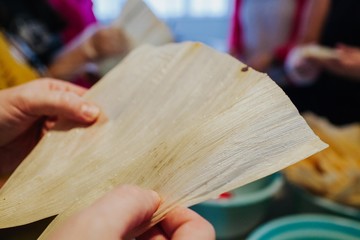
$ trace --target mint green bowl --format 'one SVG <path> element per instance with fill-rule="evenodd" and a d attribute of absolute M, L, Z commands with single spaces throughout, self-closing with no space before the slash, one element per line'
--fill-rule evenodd
<path fill-rule="evenodd" d="M 274 174 L 261 179 L 232 191 L 233 197 L 229 199 L 211 200 L 196 205 L 191 208 L 210 222 L 215 228 L 217 239 L 237 239 L 239 237 L 244 235 L 260 223 L 266 215 L 270 203 L 275 194 L 277 194 L 283 185 L 283 177 L 279 174 Z"/>
<path fill-rule="evenodd" d="M 336 202 L 324 197 L 321 197 L 309 192 L 306 190 L 292 184 L 289 184 L 290 188 L 294 194 L 296 202 L 297 211 L 300 212 L 307 213 L 334 214 L 343 217 L 351 218 L 355 220 L 360 220 L 360 209 L 355 207 L 349 206 Z M 359 238 L 360 240 L 360 235 Z"/>
<path fill-rule="evenodd" d="M 331 215 L 313 214 L 299 214 L 280 218 L 269 222 L 256 229 L 246 240 L 360 240 L 360 222 L 344 218 Z"/>

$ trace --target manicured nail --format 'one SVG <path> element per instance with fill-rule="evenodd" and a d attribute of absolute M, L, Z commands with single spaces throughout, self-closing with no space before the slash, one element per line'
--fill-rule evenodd
<path fill-rule="evenodd" d="M 92 120 L 96 119 L 100 113 L 100 110 L 98 106 L 88 104 L 84 104 L 81 108 L 81 112 L 87 119 Z"/>

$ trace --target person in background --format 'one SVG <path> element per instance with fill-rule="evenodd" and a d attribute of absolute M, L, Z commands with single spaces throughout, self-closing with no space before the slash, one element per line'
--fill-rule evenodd
<path fill-rule="evenodd" d="M 89 125 L 96 121 L 101 111 L 96 105 L 81 98 L 87 90 L 67 82 L 53 79 L 43 79 L 40 81 L 36 81 L 0 91 L 0 101 L 1 105 L 0 112 L 0 173 L 6 175 L 10 174 L 32 149 L 46 131 L 54 125 L 54 120 L 67 119 Z M 128 237 L 135 237 L 133 234 L 135 229 L 143 224 L 148 222 L 157 209 L 161 201 L 159 196 L 153 191 L 141 189 L 135 186 L 123 185 L 115 188 L 89 207 L 74 215 L 52 234 L 51 239 L 72 239 L 76 240 L 87 239 L 124 239 Z M 138 239 L 160 239 L 189 240 L 215 239 L 214 229 L 208 222 L 189 209 L 181 207 L 177 207 L 166 215 L 165 219 L 141 235 Z"/>
<path fill-rule="evenodd" d="M 286 76 L 284 75 L 283 64 L 286 57 L 290 49 L 297 43 L 299 36 L 308 2 L 314 0 L 270 0 L 266 1 L 258 0 L 234 0 L 234 8 L 231 21 L 231 26 L 229 40 L 229 50 L 232 55 L 257 70 L 268 73 L 273 80 L 280 84 L 286 84 Z"/>
<path fill-rule="evenodd" d="M 320 1 L 315 1 L 310 4 L 303 29 L 301 40 L 299 46 L 310 44 L 316 44 L 334 49 L 337 57 L 333 59 L 315 59 L 311 58 L 303 60 L 302 67 L 305 71 L 315 66 L 319 70 L 319 74 L 315 76 L 311 83 L 304 86 L 288 86 L 283 89 L 293 102 L 300 112 L 311 111 L 330 120 L 334 124 L 341 125 L 356 122 L 360 122 L 360 65 L 360 35 L 356 33 L 360 32 L 360 1 L 354 0 L 324 0 Z"/>
<path fill-rule="evenodd" d="M 94 62 L 100 59 L 112 56 L 126 51 L 127 46 L 126 39 L 120 30 L 110 27 L 103 27 L 98 24 L 92 10 L 92 0 L 36 0 L 32 1 L 22 0 L 4 0 L 0 2 L 0 26 L 8 35 L 11 40 L 22 46 L 28 60 L 33 67 L 41 71 L 46 67 L 45 75 L 68 80 L 73 80 L 76 75 L 83 71 L 86 65 Z"/>

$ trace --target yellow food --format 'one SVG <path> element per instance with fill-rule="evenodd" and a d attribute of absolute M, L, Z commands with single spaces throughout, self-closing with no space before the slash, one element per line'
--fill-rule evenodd
<path fill-rule="evenodd" d="M 336 127 L 329 122 L 314 115 L 306 113 L 305 118 L 309 125 L 320 138 L 325 142 L 329 144 L 329 148 L 325 149 L 318 153 L 285 169 L 284 173 L 290 181 L 316 194 L 329 198 L 338 202 L 358 207 L 360 207 L 360 124 L 354 124 L 342 127 Z"/>

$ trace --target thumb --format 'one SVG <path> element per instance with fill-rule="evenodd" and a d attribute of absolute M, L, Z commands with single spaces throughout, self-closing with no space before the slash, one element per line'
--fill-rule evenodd
<path fill-rule="evenodd" d="M 147 221 L 149 221 L 157 209 L 160 203 L 160 197 L 156 192 L 149 190 L 145 190 L 135 186 L 123 185 L 113 190 L 94 205 L 92 213 L 95 216 L 101 214 L 109 223 L 117 236 L 116 240 L 120 237 L 124 237 L 135 228 Z"/>
<path fill-rule="evenodd" d="M 135 228 L 147 221 L 149 221 L 159 206 L 160 200 L 159 196 L 153 191 L 149 190 L 145 190 L 135 186 L 123 185 L 113 190 L 100 199 L 91 206 L 73 217 L 65 223 L 64 227 L 57 230 L 53 239 L 67 239 L 86 240 L 91 239 L 95 240 L 106 239 L 113 240 L 124 239 Z"/>

